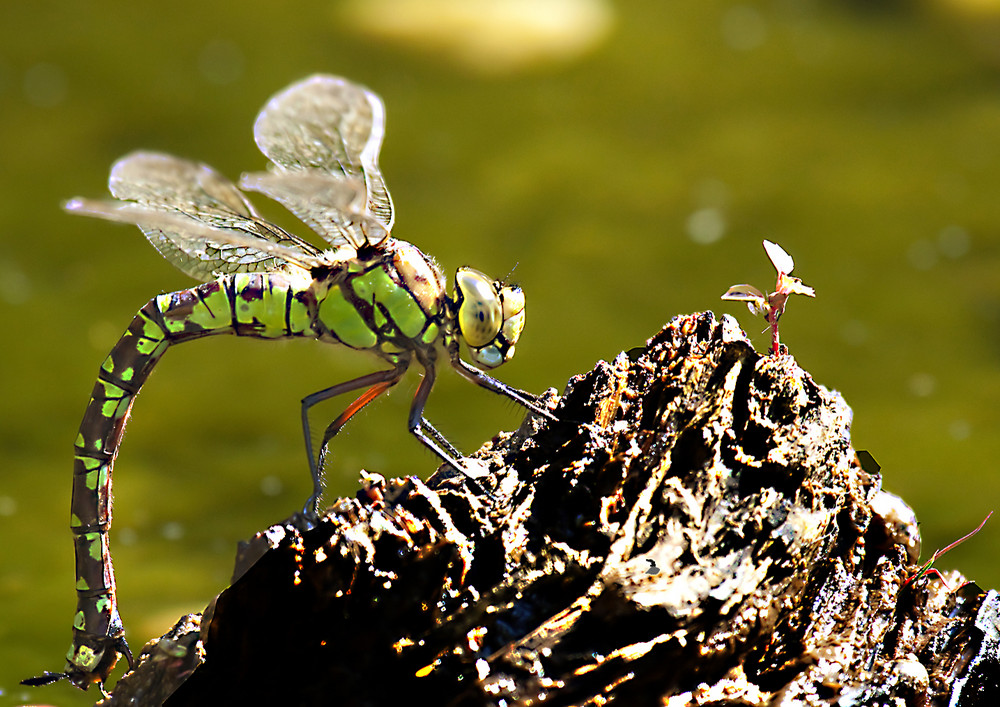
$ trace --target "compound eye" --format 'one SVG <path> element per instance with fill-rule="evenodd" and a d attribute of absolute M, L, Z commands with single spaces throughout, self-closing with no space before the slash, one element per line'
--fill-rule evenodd
<path fill-rule="evenodd" d="M 516 343 L 523 329 L 524 321 L 525 298 L 522 291 L 518 287 L 505 286 L 502 290 L 500 295 L 503 303 L 503 321 L 501 335 L 511 347 Z M 513 352 L 507 354 L 509 359 Z"/>
<path fill-rule="evenodd" d="M 503 321 L 503 307 L 492 280 L 482 273 L 468 268 L 462 268 L 456 274 L 456 286 L 462 296 L 458 314 L 458 324 L 462 335 L 468 346 L 478 348 L 485 346 L 494 340 L 500 331 Z"/>

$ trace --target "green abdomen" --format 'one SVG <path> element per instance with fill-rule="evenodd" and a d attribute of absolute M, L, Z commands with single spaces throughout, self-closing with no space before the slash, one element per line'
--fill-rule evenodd
<path fill-rule="evenodd" d="M 314 335 L 309 310 L 316 311 L 308 290 L 293 287 L 285 277 L 274 274 L 238 274 L 185 290 L 156 297 L 139 310 L 129 327 L 102 364 L 76 440 L 70 526 L 75 536 L 78 607 L 74 622 L 75 636 L 68 658 L 71 670 L 88 674 L 94 672 L 123 631 L 114 596 L 114 578 L 107 535 L 112 519 L 112 469 L 135 396 L 169 345 L 209 335 L 230 333 L 266 338 Z"/>
<path fill-rule="evenodd" d="M 142 307 L 103 363 L 77 437 L 70 527 L 75 535 L 78 604 L 74 642 L 68 657 L 71 672 L 94 674 L 124 631 L 116 607 L 114 577 L 107 535 L 112 519 L 112 469 L 134 398 L 161 357 L 172 344 L 218 334 L 232 334 L 268 339 L 307 336 L 375 353 L 394 363 L 406 358 L 411 351 L 432 345 L 440 333 L 438 321 L 444 294 L 436 269 L 424 259 L 420 278 L 404 282 L 395 265 L 400 253 L 387 252 L 375 261 L 354 261 L 347 270 L 314 273 L 312 281 L 276 273 L 231 275 L 189 289 L 158 296 Z"/>

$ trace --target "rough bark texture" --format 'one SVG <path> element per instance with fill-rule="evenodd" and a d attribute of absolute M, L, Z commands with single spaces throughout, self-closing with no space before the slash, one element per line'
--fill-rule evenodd
<path fill-rule="evenodd" d="M 911 581 L 920 542 L 915 520 L 901 501 L 880 491 L 880 477 L 863 469 L 850 445 L 851 412 L 840 395 L 817 384 L 788 356 L 757 355 L 732 319 L 705 313 L 675 318 L 647 344 L 570 381 L 562 398 L 551 400 L 560 424 L 527 420 L 518 432 L 499 435 L 474 456 L 479 487 L 453 472 L 440 471 L 427 481 L 366 476 L 356 498 L 340 500 L 311 528 L 297 518 L 269 528 L 241 548 L 234 580 L 202 618 L 186 616 L 171 633 L 146 647 L 139 668 L 119 682 L 108 704 L 167 704 L 545 705 L 852 705 L 999 704 L 1000 601 L 954 574 Z"/>

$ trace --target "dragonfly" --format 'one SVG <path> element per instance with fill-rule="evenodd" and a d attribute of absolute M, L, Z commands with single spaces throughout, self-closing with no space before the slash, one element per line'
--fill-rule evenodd
<path fill-rule="evenodd" d="M 305 396 L 301 405 L 301 418 L 313 489 L 303 512 L 313 519 L 319 510 L 328 443 L 357 412 L 397 384 L 413 363 L 423 372 L 409 409 L 408 428 L 417 439 L 457 471 L 465 472 L 459 451 L 423 415 L 434 384 L 437 358 L 443 354 L 462 378 L 510 399 L 541 418 L 557 420 L 537 396 L 505 384 L 485 373 L 511 359 L 524 324 L 525 300 L 522 290 L 467 267 L 458 268 L 452 295 L 438 264 L 412 244 L 392 237 L 394 207 L 377 162 L 385 128 L 382 99 L 364 87 L 332 75 L 313 75 L 272 96 L 253 125 L 255 141 L 270 163 L 268 171 L 243 174 L 238 186 L 207 165 L 156 152 L 132 152 L 114 164 L 108 185 L 115 201 L 75 198 L 64 205 L 69 212 L 135 225 L 170 263 L 203 284 L 155 297 L 142 307 L 103 363 L 75 443 L 71 522 L 74 537 L 78 603 L 65 670 L 26 681 L 34 686 L 65 678 L 83 690 L 96 683 L 100 690 L 121 655 L 133 662 L 118 609 L 108 533 L 112 520 L 112 471 L 135 396 L 169 346 L 222 333 L 271 340 L 306 337 L 372 354 L 389 366 Z M 326 242 L 324 250 L 268 221 L 256 211 L 243 190 L 257 192 L 280 203 Z M 317 454 L 313 446 L 309 412 L 319 402 L 356 390 L 364 391 L 325 429 Z M 459 356 L 463 342 L 471 364 Z"/>

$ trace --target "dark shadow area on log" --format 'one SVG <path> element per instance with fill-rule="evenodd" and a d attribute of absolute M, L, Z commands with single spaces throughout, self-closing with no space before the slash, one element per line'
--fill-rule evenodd
<path fill-rule="evenodd" d="M 136 670 L 120 680 L 107 704 L 200 704 L 392 705 L 763 705 L 993 705 L 999 702 L 1000 605 L 996 591 L 984 592 L 955 573 L 906 581 L 916 570 L 920 539 L 915 520 L 901 500 L 881 491 L 879 474 L 864 471 L 850 444 L 851 411 L 840 395 L 815 383 L 790 356 L 757 355 L 733 319 L 704 313 L 676 318 L 646 344 L 571 380 L 562 397 L 549 396 L 559 424 L 528 419 L 517 432 L 500 434 L 467 462 L 488 496 L 462 476 L 443 468 L 426 482 L 366 475 L 356 498 L 335 502 L 312 528 L 296 516 L 261 533 L 241 547 L 233 582 L 204 613 L 183 618 L 169 634 L 146 645 Z"/>

